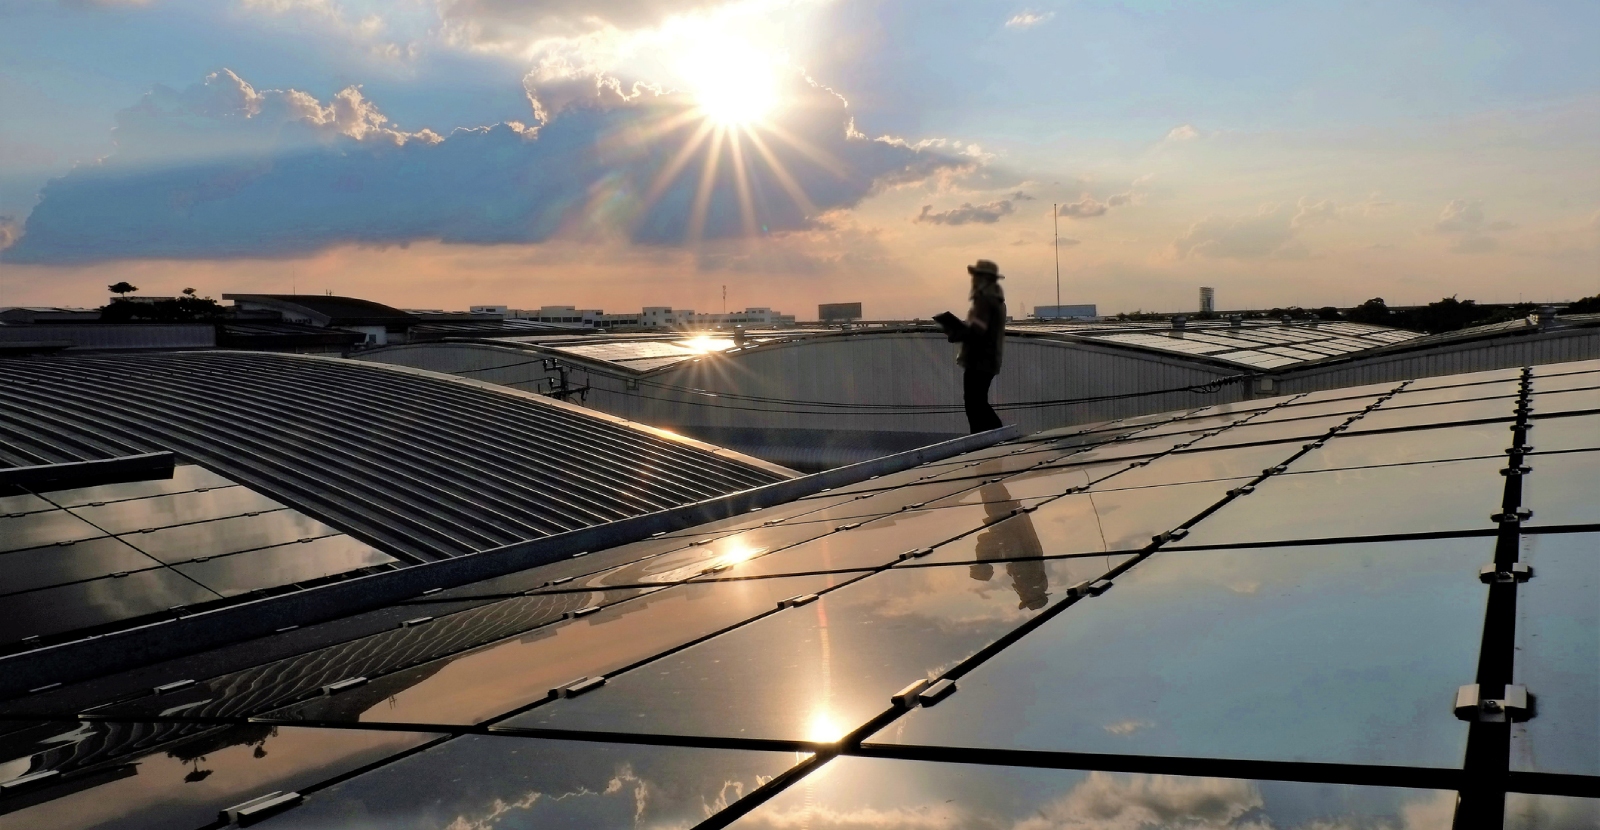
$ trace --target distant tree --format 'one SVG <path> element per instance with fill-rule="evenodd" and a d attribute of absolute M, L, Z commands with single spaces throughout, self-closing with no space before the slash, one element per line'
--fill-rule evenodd
<path fill-rule="evenodd" d="M 107 287 L 111 293 L 117 294 L 120 297 L 138 290 L 138 287 L 133 285 L 126 281 L 121 281 Z"/>
<path fill-rule="evenodd" d="M 182 289 L 181 294 L 186 297 L 194 298 L 197 292 L 195 288 L 189 287 Z"/>
<path fill-rule="evenodd" d="M 1349 311 L 1345 317 L 1354 322 L 1376 325 L 1390 325 L 1392 314 L 1382 297 L 1370 299 Z"/>
<path fill-rule="evenodd" d="M 135 322 L 170 323 L 208 322 L 224 319 L 227 311 L 213 299 L 186 295 L 171 299 L 165 299 L 147 303 L 137 303 L 122 299 L 115 300 L 100 309 L 100 321 L 107 323 L 131 323 Z"/>
<path fill-rule="evenodd" d="M 1336 321 L 1344 319 L 1344 317 L 1335 306 L 1326 306 L 1316 310 L 1315 315 L 1320 319 L 1326 321 Z"/>
<path fill-rule="evenodd" d="M 1600 295 L 1595 295 L 1577 300 L 1567 306 L 1566 313 L 1578 314 L 1591 313 L 1600 313 Z"/>

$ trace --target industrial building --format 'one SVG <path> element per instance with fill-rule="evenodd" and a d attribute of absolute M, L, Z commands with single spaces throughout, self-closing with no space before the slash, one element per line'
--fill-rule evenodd
<path fill-rule="evenodd" d="M 931 443 L 966 432 L 954 347 L 932 326 L 876 326 L 840 331 L 750 330 L 739 343 L 727 336 L 661 337 L 467 339 L 368 351 L 361 358 L 412 366 L 530 390 L 549 391 L 558 380 L 547 359 L 566 365 L 573 384 L 586 388 L 586 406 L 690 435 L 794 468 L 819 469 Z M 992 394 L 1002 418 L 1026 432 L 1289 392 L 1305 392 L 1494 368 L 1600 357 L 1600 315 L 1529 319 L 1435 336 L 1347 322 L 1247 320 L 1014 324 L 1007 332 L 1004 366 Z"/>
<path fill-rule="evenodd" d="M 0 825 L 21 827 L 222 828 L 666 827 L 843 830 L 876 827 L 1576 830 L 1600 825 L 1600 502 L 1600 361 L 1560 362 L 1207 405 L 1018 437 L 1015 428 L 813 476 L 790 478 L 546 402 L 524 401 L 523 410 L 561 416 L 527 440 L 579 453 L 571 429 L 608 427 L 659 466 L 592 465 L 619 494 L 719 464 L 753 478 L 749 489 L 596 525 L 0 657 Z M 391 419 L 363 432 L 381 402 L 298 448 L 307 488 L 375 510 L 392 502 L 338 493 L 353 482 L 318 478 L 344 452 L 394 460 L 377 478 L 404 497 L 414 476 L 474 504 L 508 447 L 467 454 L 449 428 L 422 442 L 394 433 L 515 396 L 464 382 L 340 362 L 281 357 L 221 396 L 198 362 L 72 371 L 48 360 L 24 383 L 6 366 L 6 423 L 85 444 L 140 435 L 133 419 L 98 417 L 144 405 L 156 384 L 207 388 L 232 417 L 162 426 L 213 471 L 247 470 L 245 441 L 263 399 L 249 391 L 297 367 L 277 388 L 286 395 L 332 365 L 325 400 L 385 399 L 371 378 L 417 378 L 410 401 L 469 396 L 453 405 L 387 403 Z M 477 505 L 458 532 L 554 508 Z M 602 493 L 570 469 L 549 493 L 595 501 Z M 142 378 L 91 408 L 116 370 Z M 31 496 L 84 510 L 45 479 Z M 459 440 L 507 441 L 485 421 Z"/>

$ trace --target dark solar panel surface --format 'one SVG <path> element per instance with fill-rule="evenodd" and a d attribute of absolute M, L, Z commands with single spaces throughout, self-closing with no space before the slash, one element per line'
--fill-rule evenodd
<path fill-rule="evenodd" d="M 138 675 L 50 690 L 1 704 L 0 770 L 21 783 L 0 799 L 6 818 L 89 828 L 116 811 L 118 827 L 202 827 L 226 807 L 282 790 L 301 799 L 262 825 L 281 828 L 405 827 L 1074 828 L 1515 828 L 1593 828 L 1600 820 L 1600 642 L 1596 642 L 1600 514 L 1592 497 L 1600 465 L 1593 411 L 1546 406 L 1548 399 L 1600 386 L 1600 362 L 1534 370 L 1482 413 L 1449 394 L 1415 406 L 1433 415 L 1360 431 L 1363 421 L 1400 408 L 1412 384 L 1360 390 L 1343 409 L 1333 394 L 1282 399 L 1188 431 L 1172 429 L 1181 415 L 1048 433 L 765 511 L 416 600 L 385 613 L 423 621 L 351 637 L 333 622 Z M 1537 705 L 1496 720 L 1492 706 L 1455 710 L 1459 687 L 1476 683 L 1487 700 L 1524 685 Z M 893 700 L 909 684 L 950 681 L 954 691 L 938 696 Z M 298 636 L 299 650 L 264 661 L 251 657 Z M 1429 389 L 1463 388 L 1486 378 L 1464 375 Z M 156 695 L 151 678 L 195 682 Z M 1278 430 L 1297 420 L 1315 429 L 1287 437 Z M 138 787 L 117 774 L 137 764 Z"/>
<path fill-rule="evenodd" d="M 286 590 L 334 577 L 368 573 L 398 565 L 393 557 L 239 484 L 196 465 L 176 465 L 172 478 L 14 495 L 0 499 L 0 619 L 0 650 L 9 650 L 79 634 L 100 633 L 267 590 Z"/>

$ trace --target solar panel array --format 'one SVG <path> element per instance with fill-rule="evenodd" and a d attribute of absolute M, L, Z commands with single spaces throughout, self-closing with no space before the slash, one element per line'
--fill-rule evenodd
<path fill-rule="evenodd" d="M 1348 322 L 1301 322 L 1291 325 L 1262 321 L 1243 321 L 1240 325 L 1219 321 L 1191 321 L 1182 329 L 1174 329 L 1170 322 L 1111 321 L 1071 323 L 1027 324 L 1012 327 L 1014 332 L 1041 332 L 1176 355 L 1198 357 L 1253 369 L 1277 369 L 1308 361 L 1339 356 L 1409 341 L 1424 336 L 1416 332 Z M 523 342 L 544 347 L 582 359 L 605 363 L 643 373 L 733 347 L 731 338 L 703 337 L 694 342 L 649 335 L 597 335 L 586 338 L 513 338 L 500 342 Z M 838 331 L 790 329 L 748 335 L 751 345 L 823 334 L 840 335 Z M 883 331 L 865 327 L 857 333 L 866 334 Z"/>
<path fill-rule="evenodd" d="M 110 484 L 56 491 L 25 491 L 0 498 L 0 614 L 7 622 L 0 630 L 0 653 L 135 625 L 283 590 L 308 586 L 331 577 L 369 573 L 397 565 L 395 558 L 233 481 L 194 465 L 178 465 L 171 479 Z"/>
<path fill-rule="evenodd" d="M 150 669 L 47 690 L 0 704 L 0 811 L 20 826 L 202 827 L 223 816 L 272 828 L 420 827 L 1057 828 L 1587 828 L 1600 824 L 1600 380 L 1600 361 L 1438 378 L 1231 404 L 1048 433 L 747 514 Z"/>
<path fill-rule="evenodd" d="M 1073 328 L 1049 326 L 1049 330 L 1073 334 L 1091 340 L 1184 355 L 1198 356 L 1256 369 L 1277 369 L 1297 364 L 1405 342 L 1423 336 L 1415 332 L 1347 322 L 1321 322 L 1314 324 L 1233 326 L 1225 322 L 1208 324 L 1199 321 L 1181 329 L 1146 327 L 1124 333 L 1086 324 Z"/>
<path fill-rule="evenodd" d="M 0 466 L 48 464 L 167 450 L 201 463 L 410 563 L 447 558 L 681 505 L 781 480 L 780 472 L 577 409 L 522 395 L 373 363 L 261 353 L 189 352 L 0 360 Z"/>

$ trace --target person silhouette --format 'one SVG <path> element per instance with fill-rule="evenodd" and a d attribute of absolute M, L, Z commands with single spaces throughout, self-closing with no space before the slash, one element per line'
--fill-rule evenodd
<path fill-rule="evenodd" d="M 976 562 L 968 570 L 972 579 L 986 582 L 993 578 L 994 570 L 992 562 L 1004 560 L 1007 573 L 1019 598 L 1019 608 L 1036 610 L 1048 603 L 1048 577 L 1042 560 L 1043 550 L 1029 513 L 1012 513 L 1021 506 L 1001 482 L 991 482 L 979 488 L 989 526 L 979 533 L 976 540 Z"/>
<path fill-rule="evenodd" d="M 994 262 L 981 259 L 967 268 L 971 277 L 970 310 L 961 332 L 961 347 L 957 362 L 963 369 L 963 398 L 970 431 L 976 433 L 1000 428 L 1003 424 L 988 401 L 990 388 L 1001 367 L 1007 314 L 1004 293 L 999 283 L 1003 278 Z"/>

